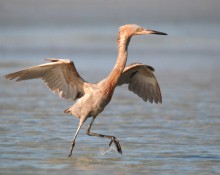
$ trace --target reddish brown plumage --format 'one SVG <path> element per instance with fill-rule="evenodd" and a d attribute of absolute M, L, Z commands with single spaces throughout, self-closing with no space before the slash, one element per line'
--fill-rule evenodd
<path fill-rule="evenodd" d="M 18 81 L 32 79 L 41 78 L 52 91 L 61 97 L 76 100 L 75 104 L 63 112 L 71 114 L 81 119 L 80 120 L 79 125 L 73 140 L 70 155 L 71 156 L 77 135 L 82 125 L 88 117 L 93 117 L 86 134 L 91 135 L 105 137 L 111 139 L 110 146 L 112 142 L 115 144 L 119 153 L 123 153 L 118 140 L 113 136 L 109 136 L 93 133 L 89 131 L 97 115 L 102 112 L 111 99 L 116 86 L 124 84 L 128 84 L 128 89 L 136 94 L 144 100 L 157 103 L 161 103 L 162 99 L 159 85 L 153 73 L 154 69 L 152 67 L 138 63 L 133 64 L 125 67 L 127 59 L 127 50 L 131 37 L 134 35 L 156 34 L 165 35 L 165 33 L 145 29 L 133 24 L 120 27 L 118 37 L 118 58 L 115 66 L 107 78 L 96 84 L 86 82 L 78 73 L 73 62 L 69 60 L 65 60 L 53 58 L 46 59 L 51 62 L 48 63 L 32 67 L 13 73 L 4 76 L 9 80 L 15 79 Z"/>

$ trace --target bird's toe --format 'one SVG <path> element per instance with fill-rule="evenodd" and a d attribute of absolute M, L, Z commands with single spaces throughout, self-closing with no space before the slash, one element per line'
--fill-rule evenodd
<path fill-rule="evenodd" d="M 121 154 L 122 154 L 122 150 L 120 145 L 119 142 L 116 137 L 112 137 L 111 141 L 110 141 L 109 145 L 110 147 L 112 143 L 114 143 L 116 147 L 118 152 Z"/>

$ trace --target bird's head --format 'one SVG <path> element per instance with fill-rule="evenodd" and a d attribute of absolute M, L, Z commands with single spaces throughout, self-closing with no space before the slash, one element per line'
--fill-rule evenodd
<path fill-rule="evenodd" d="M 122 33 L 129 35 L 127 36 L 140 35 L 156 34 L 159 35 L 168 35 L 165 33 L 149 29 L 146 29 L 139 26 L 135 24 L 126 24 L 128 25 L 121 26 L 119 30 L 121 34 Z"/>

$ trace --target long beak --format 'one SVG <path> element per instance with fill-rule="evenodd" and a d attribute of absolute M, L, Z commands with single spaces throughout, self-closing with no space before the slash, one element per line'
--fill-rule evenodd
<path fill-rule="evenodd" d="M 153 30 L 149 29 L 144 29 L 144 30 L 140 32 L 143 34 L 151 34 L 164 35 L 168 35 L 166 33 Z"/>

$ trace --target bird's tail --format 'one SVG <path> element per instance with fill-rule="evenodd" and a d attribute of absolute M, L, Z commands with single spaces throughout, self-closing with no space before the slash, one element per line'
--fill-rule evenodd
<path fill-rule="evenodd" d="M 74 116 L 78 118 L 80 118 L 80 114 L 78 113 L 74 110 L 74 106 L 71 106 L 65 110 L 64 109 L 64 113 L 66 113 Z"/>
<path fill-rule="evenodd" d="M 71 110 L 69 109 L 72 107 L 70 107 L 66 109 L 65 108 L 64 113 L 71 114 Z"/>

